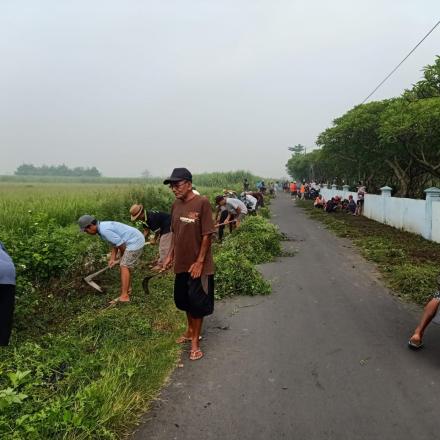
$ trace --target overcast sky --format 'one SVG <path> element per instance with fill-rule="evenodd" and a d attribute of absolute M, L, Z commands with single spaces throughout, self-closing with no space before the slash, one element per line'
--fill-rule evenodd
<path fill-rule="evenodd" d="M 175 166 L 186 166 L 194 172 L 247 169 L 264 176 L 279 177 L 285 175 L 285 164 L 289 156 L 288 147 L 298 143 L 313 147 L 318 134 L 330 125 L 332 120 L 362 101 L 440 18 L 440 1 L 436 0 L 296 0 L 99 0 L 28 0 L 0 0 L 0 174 L 11 174 L 20 163 L 95 166 L 107 176 L 138 176 L 146 168 L 154 175 L 167 175 Z M 440 26 L 372 98 L 381 99 L 398 95 L 421 77 L 421 68 L 440 54 Z"/>

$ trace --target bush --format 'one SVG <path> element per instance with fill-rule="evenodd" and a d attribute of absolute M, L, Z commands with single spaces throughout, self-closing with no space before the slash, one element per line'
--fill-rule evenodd
<path fill-rule="evenodd" d="M 257 216 L 247 218 L 243 223 L 241 227 L 232 234 L 227 237 L 223 246 L 225 250 L 231 250 L 237 254 L 244 254 L 248 260 L 255 264 L 259 264 L 273 260 L 273 258 L 281 254 L 281 235 L 276 227 L 265 219 Z"/>
<path fill-rule="evenodd" d="M 265 281 L 254 265 L 270 261 L 275 257 L 281 254 L 281 236 L 276 227 L 265 219 L 257 216 L 247 218 L 239 229 L 225 239 L 223 246 L 216 251 L 214 257 L 216 265 L 216 295 L 220 298 L 225 296 L 240 295 L 246 295 L 269 294 L 271 289 L 269 283 Z"/>
<path fill-rule="evenodd" d="M 271 289 L 269 283 L 265 281 L 252 262 L 248 260 L 244 254 L 238 253 L 232 249 L 223 249 L 215 255 L 216 273 L 216 283 L 215 290 L 217 298 L 222 298 L 227 296 L 240 295 L 249 295 L 251 296 L 260 294 L 265 295 L 270 293 Z"/>

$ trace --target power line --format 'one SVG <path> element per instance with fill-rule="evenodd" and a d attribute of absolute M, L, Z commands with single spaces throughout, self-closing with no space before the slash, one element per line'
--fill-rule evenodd
<path fill-rule="evenodd" d="M 418 43 L 405 57 L 379 84 L 362 102 L 363 105 L 387 80 L 404 62 L 420 45 L 434 30 L 440 23 L 440 19 Z"/>

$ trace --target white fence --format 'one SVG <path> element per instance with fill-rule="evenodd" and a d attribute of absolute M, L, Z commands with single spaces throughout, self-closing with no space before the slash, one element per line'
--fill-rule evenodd
<path fill-rule="evenodd" d="M 440 188 L 430 188 L 425 190 L 426 196 L 426 200 L 420 200 L 404 198 L 391 197 L 391 188 L 383 187 L 381 195 L 365 194 L 364 215 L 367 217 L 382 223 L 410 232 L 421 235 L 425 238 L 440 243 Z M 336 185 L 332 185 L 332 188 L 325 187 L 321 189 L 321 193 L 326 200 L 336 195 L 346 199 L 351 194 L 356 201 L 357 199 L 357 193 L 348 191 L 348 187 L 344 186 L 342 190 L 337 189 Z"/>

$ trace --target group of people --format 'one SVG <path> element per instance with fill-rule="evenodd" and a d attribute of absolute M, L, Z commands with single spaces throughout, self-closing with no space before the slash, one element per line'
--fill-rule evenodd
<path fill-rule="evenodd" d="M 203 318 L 213 312 L 214 304 L 214 267 L 211 249 L 211 241 L 216 229 L 209 200 L 193 190 L 191 172 L 185 168 L 175 168 L 169 178 L 165 179 L 163 183 L 169 186 L 175 197 L 170 213 L 146 210 L 142 204 L 135 204 L 130 209 L 130 217 L 133 222 L 140 222 L 143 232 L 136 228 L 122 223 L 109 221 L 100 221 L 88 214 L 79 218 L 78 223 L 81 231 L 94 235 L 98 235 L 111 245 L 110 266 L 114 266 L 119 258 L 121 281 L 120 296 L 110 302 L 113 304 L 130 302 L 132 290 L 131 283 L 131 272 L 139 261 L 145 244 L 145 239 L 152 231 L 155 235 L 153 240 L 159 241 L 159 257 L 152 270 L 165 271 L 173 267 L 175 275 L 174 288 L 174 298 L 177 308 L 186 312 L 187 320 L 187 328 L 183 335 L 177 339 L 178 343 L 191 342 L 190 360 L 197 360 L 204 356 L 200 348 L 200 336 Z M 238 220 L 242 218 L 239 211 Z"/>
<path fill-rule="evenodd" d="M 336 195 L 327 200 L 320 194 L 317 194 L 314 200 L 314 207 L 323 209 L 326 213 L 331 213 L 339 211 L 345 212 L 358 216 L 362 215 L 363 211 L 366 189 L 364 185 L 360 181 L 359 183 L 357 194 L 357 201 L 354 200 L 353 195 L 349 194 L 348 199 L 344 199 L 340 196 Z"/>
<path fill-rule="evenodd" d="M 320 185 L 314 181 L 310 182 L 302 181 L 291 181 L 290 183 L 286 183 L 285 188 L 285 192 L 290 192 L 291 197 L 295 199 L 299 198 L 303 200 L 306 199 L 312 199 L 318 195 L 320 190 Z"/>

